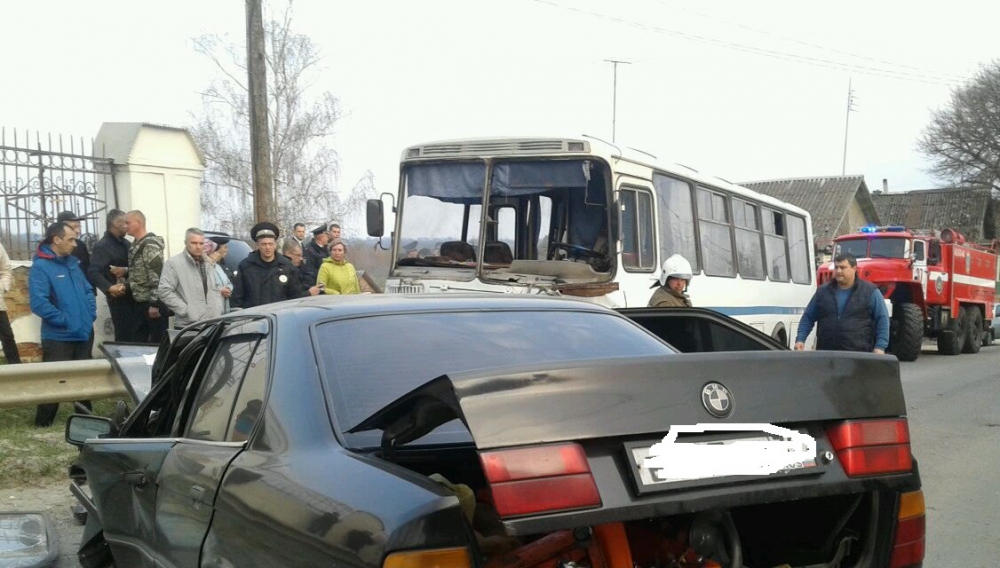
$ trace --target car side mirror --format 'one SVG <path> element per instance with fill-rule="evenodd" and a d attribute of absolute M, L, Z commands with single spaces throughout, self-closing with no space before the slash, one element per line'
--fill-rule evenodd
<path fill-rule="evenodd" d="M 67 442 L 77 447 L 82 447 L 88 439 L 108 437 L 114 428 L 111 420 L 103 417 L 77 414 L 69 417 L 66 427 L 65 438 Z"/>
<path fill-rule="evenodd" d="M 369 199 L 366 203 L 367 207 L 366 212 L 367 232 L 369 236 L 381 238 L 384 234 L 384 217 L 383 202 L 379 199 Z"/>

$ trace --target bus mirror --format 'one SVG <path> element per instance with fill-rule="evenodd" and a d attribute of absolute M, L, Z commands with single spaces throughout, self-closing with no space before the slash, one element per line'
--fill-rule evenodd
<path fill-rule="evenodd" d="M 383 202 L 379 199 L 368 199 L 367 203 L 366 218 L 368 235 L 372 237 L 377 237 L 381 238 L 384 234 L 384 219 Z"/>

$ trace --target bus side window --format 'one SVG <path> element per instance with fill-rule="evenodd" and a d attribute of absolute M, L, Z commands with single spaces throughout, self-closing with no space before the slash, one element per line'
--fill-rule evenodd
<path fill-rule="evenodd" d="M 732 236 L 732 231 L 726 195 L 700 187 L 696 190 L 698 198 L 697 204 L 699 220 L 700 248 L 704 264 L 705 274 L 712 276 L 726 276 L 731 277 L 736 275 L 736 268 L 733 257 Z"/>
<path fill-rule="evenodd" d="M 771 209 L 762 208 L 766 265 L 768 278 L 772 281 L 786 282 L 789 280 L 788 261 L 784 223 L 784 218 L 782 214 Z"/>
<path fill-rule="evenodd" d="M 757 206 L 746 201 L 734 197 L 732 200 L 733 216 L 739 273 L 742 278 L 762 280 L 765 275 L 760 227 L 757 216 Z"/>
<path fill-rule="evenodd" d="M 653 179 L 658 205 L 657 217 L 659 232 L 661 261 L 675 254 L 680 254 L 690 262 L 695 273 L 700 272 L 701 263 L 697 253 L 697 246 L 691 185 L 685 181 L 655 173 Z"/>
<path fill-rule="evenodd" d="M 810 244 L 806 242 L 806 234 L 805 219 L 793 216 L 786 216 L 788 232 L 789 255 L 792 281 L 801 284 L 811 284 L 813 271 L 809 261 L 809 248 Z"/>

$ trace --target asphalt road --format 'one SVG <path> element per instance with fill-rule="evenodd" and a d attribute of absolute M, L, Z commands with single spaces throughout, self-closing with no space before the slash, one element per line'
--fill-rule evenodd
<path fill-rule="evenodd" d="M 913 449 L 919 463 L 927 506 L 927 550 L 924 566 L 940 568 L 996 568 L 1000 563 L 997 559 L 1000 554 L 1000 343 L 975 355 L 942 356 L 928 343 L 918 361 L 901 365 Z M 59 512 L 60 553 L 57 568 L 77 567 L 74 554 L 83 529 L 68 518 L 68 504 L 55 507 Z"/>
<path fill-rule="evenodd" d="M 1000 424 L 1000 342 L 974 355 L 944 356 L 928 345 L 915 363 L 901 363 L 913 452 L 919 463 L 927 509 L 927 548 L 924 567 L 994 568 L 1000 564 Z"/>

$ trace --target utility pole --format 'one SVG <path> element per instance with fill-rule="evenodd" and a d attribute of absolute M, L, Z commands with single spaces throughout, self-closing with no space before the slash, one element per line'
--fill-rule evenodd
<path fill-rule="evenodd" d="M 617 68 L 619 64 L 631 64 L 631 62 L 619 60 L 614 60 L 606 59 L 605 61 L 613 64 L 613 105 L 612 128 L 612 142 L 615 142 L 616 134 L 616 109 L 617 87 Z"/>
<path fill-rule="evenodd" d="M 265 46 L 261 0 L 246 0 L 248 90 L 254 206 L 255 222 L 267 221 L 277 222 L 273 192 L 268 121 Z"/>
<path fill-rule="evenodd" d="M 855 100 L 852 88 L 851 87 L 851 79 L 849 78 L 846 114 L 845 133 L 842 168 L 842 175 L 845 175 L 846 169 L 846 158 L 848 143 L 849 119 L 850 113 L 857 110 L 854 106 Z"/>

